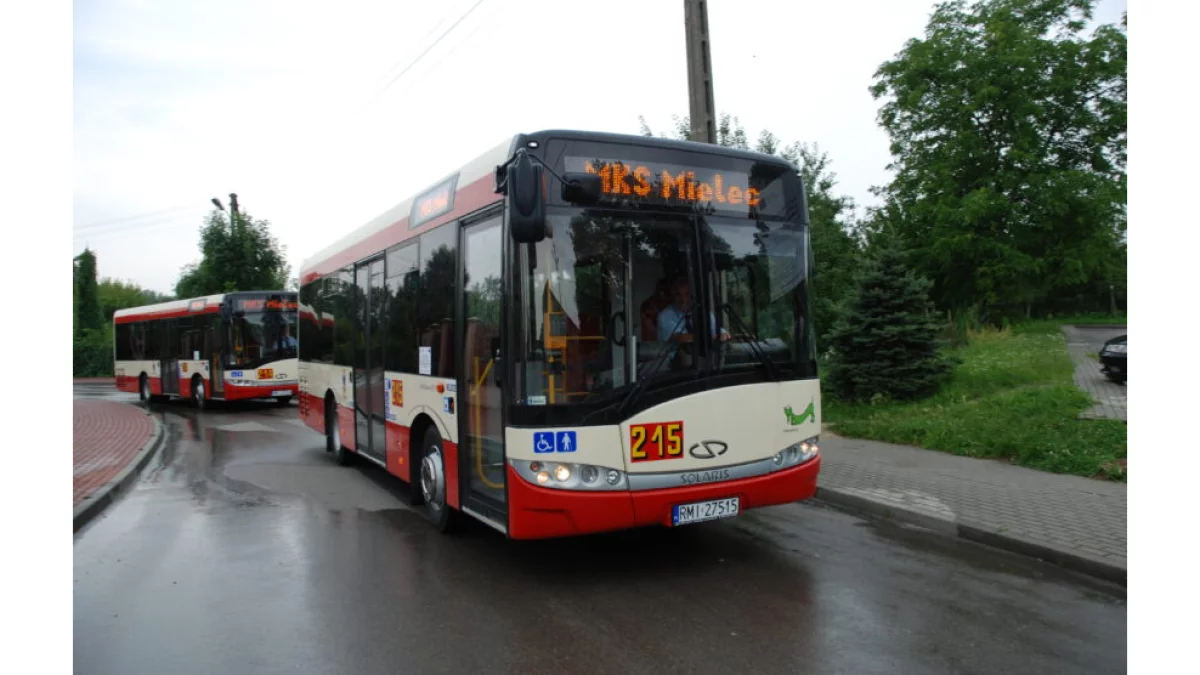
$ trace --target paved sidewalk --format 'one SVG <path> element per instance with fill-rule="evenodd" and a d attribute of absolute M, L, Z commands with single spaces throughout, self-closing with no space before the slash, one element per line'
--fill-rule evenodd
<path fill-rule="evenodd" d="M 838 437 L 825 432 L 822 436 L 822 469 L 817 498 L 829 503 L 914 524 L 1055 562 L 1065 567 L 1124 584 L 1127 570 L 1127 485 L 1039 471 L 995 461 L 963 457 L 912 447 Z"/>
<path fill-rule="evenodd" d="M 1099 352 L 1105 340 L 1126 333 L 1127 329 L 1123 327 L 1062 326 L 1062 330 L 1066 337 L 1068 350 L 1075 365 L 1074 381 L 1079 387 L 1091 395 L 1096 403 L 1093 407 L 1078 416 L 1083 419 L 1116 419 L 1127 422 L 1127 391 L 1125 385 L 1114 383 L 1101 372 L 1101 363 L 1088 355 Z"/>
<path fill-rule="evenodd" d="M 74 440 L 74 517 L 76 530 L 96 515 L 112 500 L 115 492 L 127 485 L 150 457 L 163 437 L 161 425 L 144 410 L 133 405 L 101 400 L 74 399 L 73 406 Z"/>

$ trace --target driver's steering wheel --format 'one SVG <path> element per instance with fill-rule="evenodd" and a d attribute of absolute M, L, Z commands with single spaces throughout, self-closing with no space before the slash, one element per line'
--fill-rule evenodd
<path fill-rule="evenodd" d="M 623 324 L 625 321 L 625 313 L 623 310 L 613 314 L 609 318 L 608 327 L 609 339 L 616 345 L 620 347 L 625 347 L 625 342 L 624 331 L 619 336 L 616 331 L 616 323 L 619 316 Z"/>

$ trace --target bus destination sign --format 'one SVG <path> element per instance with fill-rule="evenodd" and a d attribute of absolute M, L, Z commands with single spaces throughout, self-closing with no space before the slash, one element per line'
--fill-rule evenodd
<path fill-rule="evenodd" d="M 285 311 L 293 311 L 298 309 L 298 303 L 295 301 L 287 301 L 277 298 L 238 298 L 235 303 L 235 309 L 238 311 L 262 311 L 266 310 Z"/>
<path fill-rule="evenodd" d="M 565 157 L 566 171 L 583 172 L 600 176 L 603 194 L 608 197 L 638 202 L 671 205 L 695 206 L 703 210 L 747 212 L 750 208 L 758 208 L 763 202 L 760 190 L 750 185 L 750 176 L 747 172 L 648 162 L 627 162 L 618 159 L 571 157 Z"/>
<path fill-rule="evenodd" d="M 449 212 L 453 209 L 454 195 L 457 176 L 454 176 L 435 187 L 427 191 L 415 199 L 410 217 L 410 229 L 415 228 L 439 216 Z"/>

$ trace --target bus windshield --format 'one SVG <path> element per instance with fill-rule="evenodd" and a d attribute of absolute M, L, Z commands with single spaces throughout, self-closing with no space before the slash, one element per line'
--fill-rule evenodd
<path fill-rule="evenodd" d="M 547 238 L 536 245 L 519 247 L 514 281 L 519 310 L 514 318 L 517 356 L 511 402 L 519 406 L 608 406 L 624 397 L 640 379 L 639 389 L 741 371 L 766 379 L 768 371 L 792 378 L 813 376 L 809 365 L 813 352 L 808 308 L 808 232 L 798 224 L 746 218 L 550 207 Z"/>
<path fill-rule="evenodd" d="M 253 367 L 264 363 L 297 357 L 297 313 L 295 309 L 283 310 L 249 311 L 236 314 L 231 326 L 232 350 L 232 365 L 239 367 Z"/>

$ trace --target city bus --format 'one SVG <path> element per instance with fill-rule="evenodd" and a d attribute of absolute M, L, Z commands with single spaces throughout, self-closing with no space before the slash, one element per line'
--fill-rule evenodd
<path fill-rule="evenodd" d="M 120 391 L 136 392 L 146 402 L 179 397 L 188 398 L 197 408 L 204 408 L 209 402 L 269 398 L 288 405 L 298 390 L 297 292 L 259 291 L 219 294 L 118 310 L 114 314 L 114 350 L 116 385 Z"/>
<path fill-rule="evenodd" d="M 592 132 L 545 131 L 514 136 L 312 255 L 301 265 L 299 413 L 342 465 L 362 459 L 411 484 L 411 500 L 442 532 L 469 516 L 515 539 L 549 538 L 649 526 L 682 526 L 812 497 L 818 484 L 821 407 L 809 281 L 812 268 L 805 190 L 795 166 L 774 156 L 698 143 Z"/>

